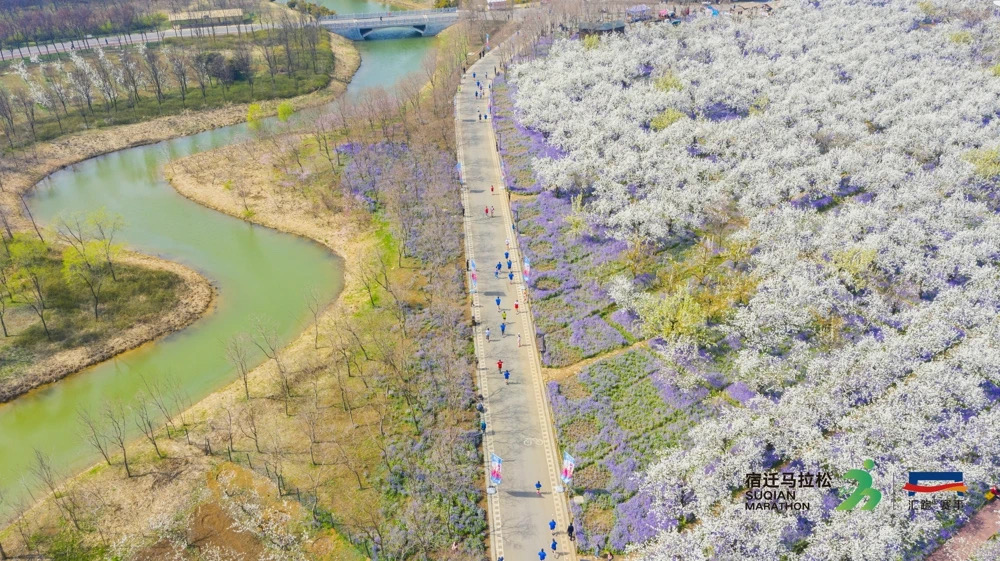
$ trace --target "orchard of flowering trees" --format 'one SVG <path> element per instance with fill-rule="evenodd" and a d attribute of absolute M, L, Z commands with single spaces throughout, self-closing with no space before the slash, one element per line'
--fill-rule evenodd
<path fill-rule="evenodd" d="M 580 193 L 589 231 L 627 244 L 635 255 L 658 254 L 668 247 L 698 248 L 720 257 L 722 271 L 649 286 L 625 273 L 605 286 L 619 306 L 636 314 L 678 384 L 709 387 L 703 365 L 748 389 L 749 397 L 688 429 L 680 445 L 666 447 L 638 483 L 652 496 L 659 527 L 655 538 L 635 546 L 642 559 L 876 560 L 922 558 L 965 521 L 987 487 L 1000 479 L 1000 365 L 1000 50 L 1000 21 L 988 3 L 970 0 L 915 3 L 908 0 L 813 0 L 786 2 L 771 18 L 701 17 L 677 27 L 654 24 L 595 41 L 557 40 L 546 57 L 513 66 L 508 79 L 518 88 L 517 107 L 523 125 L 542 133 L 553 149 L 532 164 L 543 187 L 559 195 Z M 833 489 L 799 489 L 798 500 L 812 503 L 808 512 L 747 511 L 743 495 L 747 473 L 773 471 L 832 473 Z M 963 510 L 910 510 L 901 489 L 908 471 L 962 471 L 970 490 Z M 841 475 L 868 460 L 883 503 L 871 511 L 834 511 L 855 486 Z M 732 278 L 740 279 L 741 290 L 708 306 L 705 296 L 729 290 Z"/>

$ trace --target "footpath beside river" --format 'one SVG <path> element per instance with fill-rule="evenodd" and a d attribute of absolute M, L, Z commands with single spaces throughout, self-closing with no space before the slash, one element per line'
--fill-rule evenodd
<path fill-rule="evenodd" d="M 530 305 L 525 296 L 521 266 L 523 262 L 512 228 L 512 215 L 501 177 L 500 162 L 490 121 L 477 120 L 477 114 L 487 113 L 485 101 L 475 97 L 476 80 L 500 67 L 499 57 L 494 50 L 469 68 L 456 98 L 456 124 L 458 149 L 464 184 L 465 220 L 467 257 L 474 260 L 479 268 L 477 290 L 473 295 L 474 316 L 476 320 L 475 344 L 478 361 L 477 381 L 485 400 L 486 431 L 483 449 L 488 471 L 491 453 L 503 459 L 503 480 L 496 493 L 489 495 L 488 515 L 491 529 L 492 559 L 528 560 L 536 557 L 540 548 L 552 555 L 550 544 L 554 538 L 558 543 L 559 559 L 573 561 L 577 556 L 565 531 L 570 520 L 565 494 L 555 491 L 559 485 L 559 454 L 544 388 Z M 506 265 L 500 279 L 493 279 L 494 264 L 503 259 L 508 239 L 516 282 L 508 283 Z M 511 373 L 509 385 L 496 368 L 498 359 Z M 507 313 L 507 335 L 501 337 L 501 312 Z M 495 207 L 497 216 L 486 216 L 486 207 Z M 549 520 L 556 520 L 556 533 L 550 532 Z M 536 494 L 535 482 L 542 482 L 541 495 Z M 490 341 L 485 336 L 485 328 L 490 328 Z M 502 300 L 499 307 L 494 303 L 497 296 Z M 514 301 L 519 301 L 519 311 L 514 308 Z"/>

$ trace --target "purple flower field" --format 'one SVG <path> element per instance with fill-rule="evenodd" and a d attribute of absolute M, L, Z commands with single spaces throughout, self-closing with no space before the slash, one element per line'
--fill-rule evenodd
<path fill-rule="evenodd" d="M 639 473 L 666 447 L 678 444 L 689 427 L 730 404 L 720 399 L 707 399 L 710 390 L 701 386 L 691 389 L 680 388 L 673 381 L 676 373 L 647 350 L 630 350 L 620 355 L 595 363 L 574 377 L 560 382 L 549 382 L 548 393 L 553 407 L 560 444 L 578 461 L 573 495 L 583 495 L 584 504 L 571 503 L 579 535 L 580 551 L 623 550 L 627 544 L 641 542 L 653 536 L 657 530 L 673 526 L 677 521 L 660 519 L 650 512 L 652 496 L 639 489 Z"/>

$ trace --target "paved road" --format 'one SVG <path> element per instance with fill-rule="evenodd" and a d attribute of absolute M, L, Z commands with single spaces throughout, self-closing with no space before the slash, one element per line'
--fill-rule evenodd
<path fill-rule="evenodd" d="M 198 27 L 196 28 L 170 29 L 161 31 L 87 39 L 86 41 L 69 41 L 39 46 L 23 47 L 19 49 L 10 49 L 0 50 L 0 55 L 5 60 L 13 58 L 24 58 L 39 54 L 46 54 L 91 48 L 99 46 L 111 47 L 161 41 L 165 38 L 178 37 L 212 36 L 211 27 Z M 216 35 L 237 34 L 238 30 L 236 25 L 221 25 L 213 27 Z M 239 32 L 263 29 L 263 25 L 257 24 L 240 26 Z"/>
<path fill-rule="evenodd" d="M 988 503 L 977 513 L 951 538 L 929 556 L 927 561 L 966 561 L 976 550 L 1000 531 L 1000 499 L 995 499 Z"/>
<path fill-rule="evenodd" d="M 474 97 L 475 86 L 474 71 L 479 77 L 499 66 L 498 57 L 493 52 L 470 67 L 456 98 L 456 120 L 459 160 L 463 171 L 467 254 L 478 266 L 478 290 L 473 295 L 474 314 L 478 322 L 475 342 L 479 365 L 478 376 L 480 391 L 485 397 L 487 432 L 484 445 L 487 467 L 492 452 L 503 458 L 503 480 L 497 493 L 488 495 L 493 561 L 503 556 L 506 561 L 533 561 L 540 549 L 545 548 L 548 561 L 574 561 L 576 556 L 565 533 L 569 518 L 565 494 L 554 491 L 558 484 L 559 456 L 542 379 L 538 352 L 534 344 L 534 327 L 523 294 L 520 273 L 521 257 L 511 230 L 511 212 L 502 185 L 499 161 L 491 124 L 477 119 L 477 111 L 486 112 L 486 103 Z M 503 258 L 507 238 L 511 243 L 511 259 L 514 264 L 515 284 L 508 283 L 506 260 L 500 280 L 494 279 L 495 264 Z M 495 303 L 496 296 L 501 297 L 501 309 L 507 313 L 507 336 L 500 338 L 501 315 Z M 554 519 L 557 523 L 558 554 L 552 555 L 550 545 L 553 538 L 547 523 Z M 497 369 L 498 358 L 511 373 L 511 383 L 507 386 Z M 487 217 L 484 210 L 489 206 L 495 207 L 496 217 Z M 542 496 L 536 494 L 534 483 L 541 480 Z M 514 299 L 520 300 L 520 313 L 514 313 Z M 486 340 L 484 331 L 487 326 L 491 331 L 491 341 Z M 521 348 L 517 347 L 517 334 L 521 334 Z M 496 194 L 491 194 L 490 185 L 496 186 Z"/>

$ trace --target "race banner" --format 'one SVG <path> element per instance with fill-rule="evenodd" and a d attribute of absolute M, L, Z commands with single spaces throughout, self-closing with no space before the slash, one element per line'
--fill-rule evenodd
<path fill-rule="evenodd" d="M 575 467 L 575 459 L 564 450 L 563 465 L 561 473 L 561 479 L 566 486 L 571 484 Z"/>
<path fill-rule="evenodd" d="M 495 454 L 491 454 L 490 482 L 494 485 L 499 485 L 502 480 L 502 459 Z"/>
<path fill-rule="evenodd" d="M 525 256 L 523 269 L 522 273 L 523 277 L 525 283 L 528 283 L 530 279 L 530 260 Z"/>

